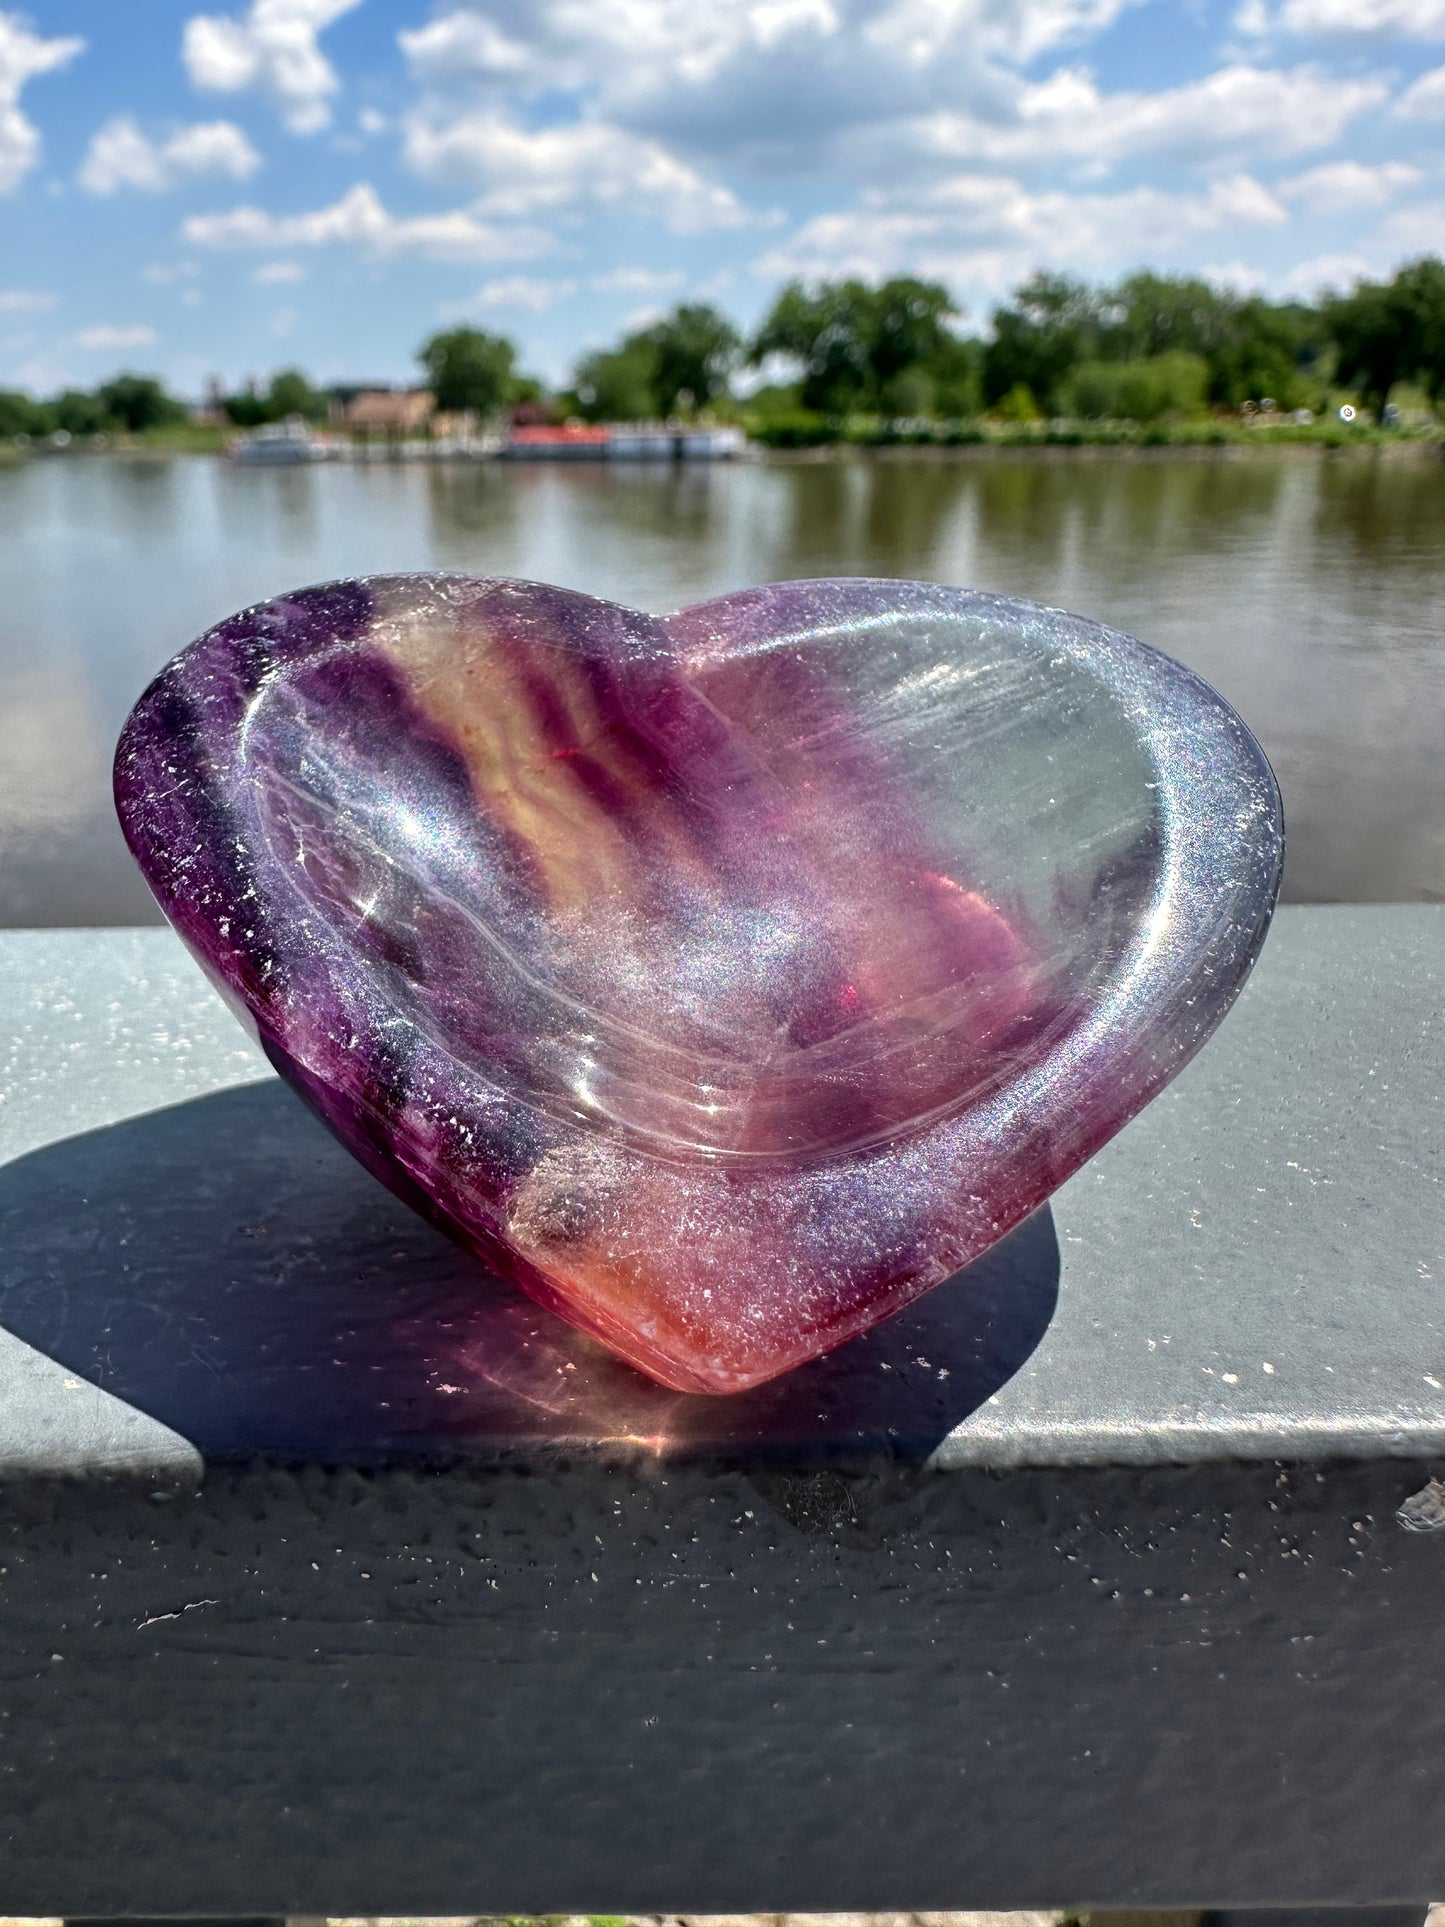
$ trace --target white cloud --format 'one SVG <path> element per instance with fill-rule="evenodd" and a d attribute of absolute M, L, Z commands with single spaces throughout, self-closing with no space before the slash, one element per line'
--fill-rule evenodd
<path fill-rule="evenodd" d="M 1279 284 L 1280 292 L 1313 298 L 1325 291 L 1344 291 L 1374 271 L 1374 265 L 1359 253 L 1334 253 L 1318 255 L 1296 265 L 1283 276 Z"/>
<path fill-rule="evenodd" d="M 515 84 L 572 88 L 587 85 L 649 91 L 669 72 L 685 84 L 709 80 L 747 51 L 780 51 L 786 43 L 832 38 L 842 25 L 834 0 L 713 0 L 708 6 L 682 0 L 545 0 L 526 12 L 516 9 L 510 33 L 477 9 L 463 7 L 441 16 L 420 30 L 400 32 L 398 42 L 415 76 L 429 86 L 448 89 L 460 82 L 504 80 Z M 948 0 L 932 10 L 946 12 Z"/>
<path fill-rule="evenodd" d="M 272 285 L 302 282 L 306 276 L 306 270 L 298 263 L 287 261 L 273 261 L 258 266 L 249 277 L 252 282 L 261 285 Z"/>
<path fill-rule="evenodd" d="M 152 345 L 158 338 L 155 329 L 146 325 L 119 326 L 110 324 L 100 324 L 77 332 L 72 338 L 76 346 L 88 352 L 117 351 Z"/>
<path fill-rule="evenodd" d="M 1369 164 L 1348 160 L 1326 163 L 1276 184 L 1276 191 L 1286 199 L 1298 201 L 1314 212 L 1333 212 L 1382 206 L 1425 178 L 1418 167 L 1401 162 Z"/>
<path fill-rule="evenodd" d="M 93 136 L 78 175 L 79 184 L 93 194 L 108 195 L 127 187 L 159 192 L 172 188 L 184 179 L 215 173 L 243 180 L 261 166 L 261 158 L 239 127 L 227 121 L 196 123 L 179 128 L 162 143 L 153 142 L 130 115 L 119 115 L 106 122 Z"/>
<path fill-rule="evenodd" d="M 492 22 L 480 14 L 462 10 L 438 17 L 421 29 L 400 31 L 397 40 L 411 69 L 420 80 L 433 85 L 448 86 L 465 79 L 485 79 L 526 74 L 533 68 L 535 54 L 524 42 L 511 39 Z"/>
<path fill-rule="evenodd" d="M 1432 120 L 1445 119 L 1445 66 L 1440 66 L 1418 77 L 1405 91 L 1396 103 L 1395 112 L 1399 117 L 1407 119 Z"/>
<path fill-rule="evenodd" d="M 199 264 L 191 261 L 182 261 L 173 263 L 150 263 L 143 270 L 144 279 L 156 285 L 167 286 L 195 278 L 200 272 Z"/>
<path fill-rule="evenodd" d="M 374 257 L 417 255 L 438 260 L 529 259 L 550 250 L 551 237 L 534 227 L 490 224 L 465 208 L 424 216 L 398 217 L 388 212 L 369 183 L 359 183 L 331 205 L 300 214 L 277 215 L 253 206 L 241 206 L 226 213 L 190 217 L 183 225 L 184 238 L 201 247 L 274 250 L 335 245 L 351 246 Z"/>
<path fill-rule="evenodd" d="M 1013 62 L 1026 63 L 1057 47 L 1086 39 L 1109 25 L 1137 0 L 1015 0 L 1015 4 L 989 4 L 989 0 L 898 0 L 877 10 L 865 33 L 870 46 L 901 51 L 913 64 L 924 65 L 956 50 L 965 37 Z"/>
<path fill-rule="evenodd" d="M 791 238 L 753 262 L 754 272 L 766 278 L 852 274 L 874 278 L 903 272 L 941 279 L 960 292 L 998 293 L 1042 262 L 1093 273 L 1175 254 L 1197 235 L 1236 229 L 1241 224 L 1276 225 L 1287 220 L 1286 210 L 1261 184 L 1245 173 L 1214 181 L 1205 191 L 1173 193 L 1146 185 L 1113 193 L 1074 193 L 1058 190 L 1032 191 L 1017 180 L 988 175 L 960 175 L 904 202 L 873 195 L 853 210 L 814 217 Z"/>
<path fill-rule="evenodd" d="M 686 284 L 687 275 L 680 269 L 661 270 L 642 267 L 619 267 L 593 276 L 589 284 L 595 290 L 603 292 L 642 293 L 655 294 L 679 289 Z"/>
<path fill-rule="evenodd" d="M 1313 256 L 1284 269 L 1277 264 L 1265 269 L 1238 261 L 1222 265 L 1206 265 L 1200 272 L 1207 282 L 1245 294 L 1264 294 L 1273 299 L 1300 298 L 1312 301 L 1348 289 L 1360 280 L 1385 269 L 1387 257 L 1382 254 L 1373 259 L 1361 252 L 1332 252 Z"/>
<path fill-rule="evenodd" d="M 1073 157 L 1107 167 L 1129 157 L 1151 153 L 1198 160 L 1245 155 L 1284 155 L 1333 144 L 1353 118 L 1384 101 L 1389 90 L 1380 80 L 1329 76 L 1313 66 L 1284 71 L 1237 65 L 1158 93 L 1130 91 L 1102 94 L 1088 71 L 1062 68 L 1044 82 L 1022 89 L 1008 123 L 987 122 L 968 114 L 942 113 L 901 128 L 901 144 L 921 155 L 1018 164 Z"/>
<path fill-rule="evenodd" d="M 473 300 L 477 304 L 489 307 L 495 306 L 525 309 L 539 313 L 576 293 L 579 285 L 575 280 L 563 279 L 549 280 L 518 275 L 489 281 L 478 290 Z"/>
<path fill-rule="evenodd" d="M 540 0 L 540 4 L 509 7 L 505 28 L 480 7 L 458 6 L 419 29 L 399 33 L 399 44 L 415 76 L 429 87 L 448 89 L 460 83 L 495 82 L 555 88 L 599 87 L 606 97 L 642 97 L 725 82 L 730 71 L 746 69 L 759 57 L 819 55 L 849 48 L 877 74 L 881 64 L 922 71 L 943 60 L 971 64 L 992 57 L 1022 63 L 1103 30 L 1138 0 L 869 0 L 850 6 L 831 0 L 594 0 Z"/>
<path fill-rule="evenodd" d="M 1387 219 L 1382 232 L 1397 255 L 1403 252 L 1413 256 L 1425 253 L 1445 253 L 1445 201 L 1436 201 L 1398 210 Z"/>
<path fill-rule="evenodd" d="M 477 205 L 479 212 L 515 216 L 590 202 L 657 213 L 676 233 L 742 226 L 752 218 L 730 190 L 708 182 L 657 142 L 594 120 L 529 131 L 498 110 L 481 110 L 446 120 L 418 114 L 407 123 L 405 157 L 416 173 L 433 180 L 484 188 Z"/>
<path fill-rule="evenodd" d="M 33 33 L 19 14 L 0 11 L 0 194 L 12 191 L 37 162 L 41 145 L 39 133 L 19 107 L 21 92 L 30 79 L 66 66 L 87 44 L 77 35 L 44 40 Z"/>
<path fill-rule="evenodd" d="M 0 289 L 0 313 L 35 313 L 46 312 L 56 305 L 59 297 L 54 292 L 16 289 Z"/>
<path fill-rule="evenodd" d="M 849 130 L 941 108 L 1004 103 L 1018 84 L 1010 69 L 1103 29 L 1139 0 L 705 0 L 480 0 L 443 12 L 428 25 L 398 35 L 402 51 L 429 99 L 515 108 L 529 98 L 575 93 L 585 101 L 585 117 L 657 139 L 680 155 L 747 154 L 757 170 L 776 179 L 780 169 L 807 169 Z"/>
<path fill-rule="evenodd" d="M 330 101 L 341 85 L 335 71 L 319 47 L 318 36 L 325 28 L 359 4 L 359 0 L 254 0 L 243 16 L 199 14 L 186 21 L 181 52 L 192 83 L 199 88 L 230 93 L 258 89 L 273 97 L 292 132 L 313 133 L 330 124 Z"/>
<path fill-rule="evenodd" d="M 1211 285 L 1242 296 L 1263 293 L 1269 286 L 1269 276 L 1265 271 L 1242 261 L 1208 264 L 1200 271 L 1201 277 Z"/>
<path fill-rule="evenodd" d="M 1244 0 L 1233 22 L 1239 31 L 1255 36 L 1277 31 L 1306 35 L 1372 35 L 1391 34 L 1407 38 L 1445 38 L 1445 0 L 1284 0 L 1272 10 L 1261 0 Z"/>
<path fill-rule="evenodd" d="M 967 161 L 1016 169 L 1072 160 L 1097 176 L 1145 154 L 1228 167 L 1330 147 L 1353 119 L 1388 99 L 1384 79 L 1308 65 L 1282 70 L 1244 60 L 1167 88 L 1105 90 L 1087 68 L 1065 63 L 1035 79 L 1028 64 L 1085 41 L 1121 17 L 1132 0 L 715 0 L 489 0 L 452 9 L 398 38 L 425 96 L 408 124 L 407 157 L 423 175 L 468 183 L 497 211 L 590 200 L 657 211 L 676 228 L 729 225 L 741 218 L 734 167 L 774 184 L 826 172 L 869 183 L 933 176 Z M 546 95 L 547 125 L 529 129 L 524 103 Z M 577 118 L 556 122 L 556 98 L 575 93 Z"/>
<path fill-rule="evenodd" d="M 376 136 L 388 130 L 390 123 L 386 115 L 371 107 L 363 107 L 358 116 L 358 125 L 362 133 L 370 137 Z"/>

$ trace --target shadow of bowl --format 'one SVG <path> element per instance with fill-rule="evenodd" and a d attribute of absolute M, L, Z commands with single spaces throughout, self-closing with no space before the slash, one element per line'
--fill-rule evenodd
<path fill-rule="evenodd" d="M 346 1464 L 511 1457 L 540 1449 L 809 1461 L 891 1456 L 920 1460 L 1014 1374 L 1037 1346 L 1055 1309 L 1061 1261 L 1047 1204 L 989 1252 L 912 1306 L 828 1355 L 733 1399 L 676 1394 L 650 1382 L 460 1251 L 377 1184 L 276 1080 L 217 1093 L 45 1147 L 0 1169 L 0 1322 L 17 1337 L 188 1438 L 209 1462 L 260 1457 Z"/>

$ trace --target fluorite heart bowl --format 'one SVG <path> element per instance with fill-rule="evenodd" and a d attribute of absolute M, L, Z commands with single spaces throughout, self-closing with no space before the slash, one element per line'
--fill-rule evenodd
<path fill-rule="evenodd" d="M 736 1392 L 855 1335 L 950 1276 L 1031 1212 L 1185 1065 L 1228 1009 L 1262 944 L 1283 854 L 1279 795 L 1265 757 L 1233 711 L 1189 670 L 1120 633 L 1051 609 L 935 585 L 867 579 L 786 583 L 733 595 L 661 619 L 542 584 L 415 574 L 328 584 L 265 603 L 223 622 L 177 656 L 136 704 L 117 750 L 116 797 L 124 832 L 165 914 L 280 1072 L 373 1174 L 493 1268 L 661 1383 L 685 1391 Z"/>

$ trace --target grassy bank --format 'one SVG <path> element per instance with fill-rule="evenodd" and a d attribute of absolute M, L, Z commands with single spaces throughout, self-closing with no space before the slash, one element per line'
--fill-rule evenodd
<path fill-rule="evenodd" d="M 187 422 L 150 428 L 138 435 L 117 438 L 114 445 L 123 452 L 151 451 L 167 453 L 220 453 L 235 435 L 235 428 L 197 425 Z"/>
<path fill-rule="evenodd" d="M 153 427 L 134 434 L 121 432 L 71 437 L 59 444 L 47 438 L 32 440 L 0 440 L 0 464 L 11 464 L 35 455 L 63 454 L 160 455 L 221 453 L 237 432 L 232 428 L 221 428 L 181 422 Z"/>
<path fill-rule="evenodd" d="M 1362 422 L 1344 423 L 1333 417 L 1309 422 L 1251 422 L 1214 418 L 1145 424 L 1115 421 L 1059 420 L 1027 423 L 981 420 L 952 422 L 879 422 L 863 418 L 837 420 L 800 413 L 744 422 L 752 439 L 774 450 L 997 447 L 1011 449 L 1087 447 L 1114 448 L 1193 448 L 1306 446 L 1330 449 L 1445 445 L 1445 430 L 1436 424 L 1382 428 Z"/>

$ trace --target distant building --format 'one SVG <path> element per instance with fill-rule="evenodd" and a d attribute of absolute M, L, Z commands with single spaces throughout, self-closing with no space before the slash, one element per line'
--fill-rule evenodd
<path fill-rule="evenodd" d="M 331 425 L 355 434 L 401 439 L 429 436 L 450 439 L 465 437 L 476 433 L 477 421 L 474 411 L 437 411 L 434 393 L 428 389 L 392 389 L 379 387 L 333 390 Z"/>
<path fill-rule="evenodd" d="M 431 390 L 424 389 L 407 390 L 362 390 L 343 405 L 341 426 L 351 431 L 400 437 L 414 436 L 426 431 L 435 411 L 435 397 Z"/>
<path fill-rule="evenodd" d="M 429 431 L 434 438 L 449 440 L 465 439 L 477 435 L 478 421 L 475 410 L 462 410 L 434 412 L 430 418 Z"/>

